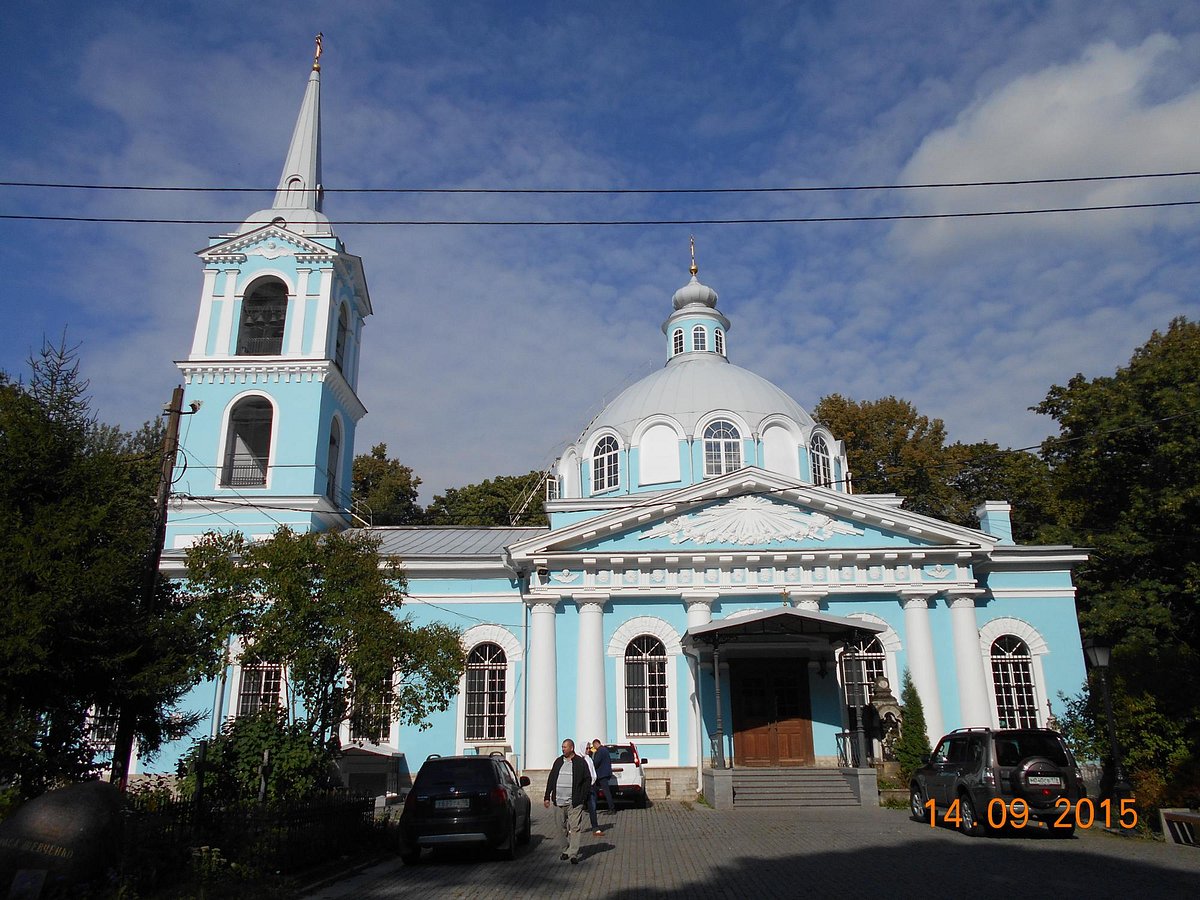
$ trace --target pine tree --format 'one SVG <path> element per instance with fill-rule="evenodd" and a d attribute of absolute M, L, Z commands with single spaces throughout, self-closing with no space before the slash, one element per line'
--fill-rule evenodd
<path fill-rule="evenodd" d="M 895 754 L 901 769 L 901 778 L 907 782 L 915 770 L 925 763 L 931 751 L 930 744 L 926 732 L 926 724 L 921 699 L 907 668 L 903 674 L 901 700 L 902 719 L 900 736 L 895 745 Z"/>

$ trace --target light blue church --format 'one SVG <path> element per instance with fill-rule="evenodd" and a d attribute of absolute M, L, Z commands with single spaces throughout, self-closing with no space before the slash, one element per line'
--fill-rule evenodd
<path fill-rule="evenodd" d="M 977 530 L 910 513 L 897 496 L 854 494 L 843 444 L 781 389 L 732 362 L 731 324 L 693 263 L 690 280 L 664 306 L 664 366 L 611 401 L 556 463 L 547 481 L 548 528 L 373 528 L 385 551 L 402 559 L 410 586 L 405 610 L 417 621 L 459 624 L 468 661 L 456 701 L 425 732 L 393 725 L 363 733 L 345 726 L 343 774 L 355 789 L 401 793 L 428 754 L 501 752 L 531 775 L 550 767 L 563 737 L 637 744 L 652 796 L 692 797 L 700 789 L 721 805 L 752 798 L 755 773 L 800 770 L 831 778 L 831 801 L 874 803 L 872 759 L 880 754 L 890 693 L 908 669 L 922 697 L 931 740 L 957 727 L 1046 725 L 1056 692 L 1076 692 L 1085 678 L 1071 571 L 1086 555 L 1070 547 L 1015 545 L 1006 502 L 983 503 Z M 179 576 L 185 549 L 206 531 L 239 529 L 252 538 L 269 536 L 281 522 L 301 531 L 351 527 L 349 489 L 356 426 L 366 411 L 356 392 L 365 321 L 372 311 L 361 259 L 349 254 L 321 209 L 320 66 L 314 63 L 273 204 L 202 250 L 203 284 L 192 349 L 180 365 L 188 402 L 199 405 L 185 436 L 186 465 L 169 520 L 164 571 Z M 211 733 L 229 717 L 288 700 L 287 673 L 277 666 L 234 666 L 218 682 L 198 686 L 189 703 L 210 712 Z M 172 771 L 181 743 L 141 770 Z"/>

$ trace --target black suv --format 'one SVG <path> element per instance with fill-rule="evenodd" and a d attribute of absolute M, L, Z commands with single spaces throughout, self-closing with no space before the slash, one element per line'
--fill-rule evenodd
<path fill-rule="evenodd" d="M 498 849 L 504 859 L 515 859 L 518 845 L 529 843 L 531 835 L 531 802 L 524 788 L 531 784 L 527 776 L 518 777 L 510 763 L 498 754 L 490 756 L 429 757 L 422 766 L 406 799 L 399 824 L 401 858 L 409 866 L 418 862 L 423 848 L 456 845 L 474 845 Z"/>
<path fill-rule="evenodd" d="M 1070 837 L 1075 831 L 1077 802 L 1087 794 L 1078 768 L 1060 733 L 1045 729 L 960 728 L 943 737 L 926 764 L 914 773 L 910 787 L 910 806 L 913 818 L 933 823 L 938 817 L 955 824 L 967 835 L 976 836 L 1004 826 L 1020 828 L 1040 822 L 1055 837 Z"/>

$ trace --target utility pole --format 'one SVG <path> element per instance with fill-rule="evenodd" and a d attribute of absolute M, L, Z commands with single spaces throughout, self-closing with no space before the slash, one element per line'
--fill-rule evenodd
<path fill-rule="evenodd" d="M 156 498 L 153 543 L 147 555 L 142 590 L 142 607 L 148 614 L 157 613 L 157 593 L 161 556 L 165 540 L 168 504 L 178 446 L 178 438 L 184 391 L 181 384 L 174 389 L 171 402 L 164 410 L 167 420 L 167 428 L 163 440 L 160 476 Z M 127 702 L 121 708 L 114 742 L 111 781 L 123 791 L 127 785 L 137 711 Z"/>

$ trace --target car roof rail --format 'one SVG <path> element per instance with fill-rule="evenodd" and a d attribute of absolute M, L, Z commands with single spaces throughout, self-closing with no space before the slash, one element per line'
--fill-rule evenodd
<path fill-rule="evenodd" d="M 951 734 L 981 732 L 989 732 L 993 730 L 992 728 L 983 726 L 976 726 L 972 727 L 965 727 L 954 729 L 949 733 Z"/>
<path fill-rule="evenodd" d="M 427 761 L 433 759 L 442 757 L 442 755 L 437 753 L 431 753 L 426 758 Z"/>

